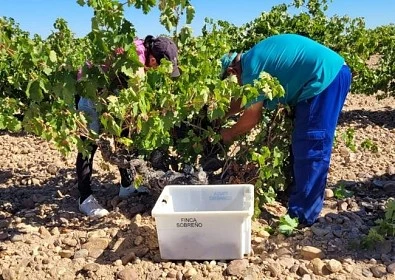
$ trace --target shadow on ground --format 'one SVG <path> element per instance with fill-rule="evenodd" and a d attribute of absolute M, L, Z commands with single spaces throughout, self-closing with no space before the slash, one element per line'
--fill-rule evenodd
<path fill-rule="evenodd" d="M 375 125 L 384 127 L 388 129 L 395 129 L 395 109 L 388 107 L 383 109 L 385 110 L 372 111 L 361 109 L 346 111 L 342 112 L 339 118 L 339 125 L 343 125 L 355 123 L 357 124 L 357 128 L 364 128 L 370 125 L 374 126 Z"/>

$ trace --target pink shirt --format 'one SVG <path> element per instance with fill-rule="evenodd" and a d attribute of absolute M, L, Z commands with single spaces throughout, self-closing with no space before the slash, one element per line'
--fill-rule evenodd
<path fill-rule="evenodd" d="M 138 39 L 134 41 L 135 47 L 136 45 L 136 49 L 139 59 L 139 61 L 143 64 L 145 64 L 146 60 L 146 50 L 144 44 L 144 40 Z"/>
<path fill-rule="evenodd" d="M 144 40 L 138 39 L 137 38 L 134 42 L 134 43 L 136 47 L 136 51 L 139 58 L 139 61 L 144 65 L 145 65 L 146 59 L 146 49 L 144 45 Z M 77 73 L 77 81 L 79 81 L 82 77 L 82 68 L 79 68 L 78 72 Z M 88 61 L 85 63 L 89 66 L 88 67 L 90 66 L 90 62 Z M 105 65 L 101 65 L 105 67 L 102 68 L 106 68 L 109 66 Z"/>

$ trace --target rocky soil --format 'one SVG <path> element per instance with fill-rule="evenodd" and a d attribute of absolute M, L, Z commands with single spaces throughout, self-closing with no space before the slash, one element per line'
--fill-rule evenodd
<path fill-rule="evenodd" d="M 28 135 L 0 133 L 0 279 L 150 279 L 154 280 L 161 279 L 305 279 L 395 279 L 395 239 L 390 239 L 376 245 L 374 249 L 362 249 L 360 242 L 374 224 L 375 220 L 383 215 L 383 209 L 386 201 L 395 194 L 395 98 L 390 98 L 379 101 L 372 96 L 350 95 L 339 123 L 337 142 L 334 148 L 324 209 L 318 222 L 310 228 L 301 229 L 291 237 L 276 234 L 269 236 L 262 228 L 271 221 L 259 220 L 253 222 L 252 248 L 254 253 L 241 260 L 173 261 L 161 260 L 159 251 L 154 218 L 150 215 L 157 196 L 143 196 L 122 200 L 117 196 L 119 179 L 117 170 L 103 161 L 99 152 L 95 159 L 94 188 L 95 196 L 111 212 L 110 216 L 100 219 L 87 218 L 78 212 L 75 172 L 75 155 L 65 158 L 46 142 Z M 337 199 L 332 192 L 341 185 L 355 194 L 346 199 Z M 356 148 L 355 152 L 346 146 L 342 134 L 355 134 L 351 142 Z"/>

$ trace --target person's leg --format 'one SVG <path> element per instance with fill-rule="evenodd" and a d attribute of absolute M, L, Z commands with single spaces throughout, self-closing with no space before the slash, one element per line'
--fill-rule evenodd
<path fill-rule="evenodd" d="M 335 79 L 327 89 L 317 96 L 305 101 L 301 102 L 296 105 L 294 128 L 292 139 L 292 145 L 294 177 L 294 182 L 289 201 L 289 212 L 290 216 L 298 218 L 300 223 L 310 225 L 314 223 L 322 209 L 326 183 L 335 131 L 339 115 L 341 111 L 351 84 L 351 72 L 347 65 L 343 67 Z"/>
<path fill-rule="evenodd" d="M 80 203 L 81 203 L 92 194 L 91 185 L 91 180 L 93 169 L 93 161 L 94 155 L 97 149 L 97 145 L 92 145 L 91 148 L 92 148 L 91 152 L 89 156 L 84 157 L 82 153 L 78 153 L 77 156 L 76 166 L 77 176 L 78 188 L 80 195 Z"/>
<path fill-rule="evenodd" d="M 121 179 L 119 191 L 119 197 L 124 198 L 132 196 L 141 193 L 149 193 L 148 189 L 144 187 L 140 187 L 136 188 L 133 184 L 133 183 L 135 179 L 135 170 L 127 169 L 122 168 L 118 167 Z M 122 130 L 121 136 L 126 137 L 128 137 L 128 130 L 124 130 L 123 132 Z M 136 152 L 133 152 L 133 154 L 131 154 L 127 157 L 130 161 L 133 156 L 137 156 Z"/>
<path fill-rule="evenodd" d="M 124 198 L 129 196 L 135 192 L 135 189 L 133 185 L 132 187 L 133 180 L 134 182 L 134 177 L 131 170 L 129 169 L 122 168 L 118 167 L 121 179 L 119 191 L 119 197 L 120 197 Z M 129 133 L 129 129 L 126 129 L 121 132 L 121 136 L 124 137 L 128 137 Z M 128 160 L 130 160 L 132 156 L 128 155 Z M 117 142 L 117 145 L 123 146 Z"/>
<path fill-rule="evenodd" d="M 80 153 L 77 154 L 76 168 L 77 174 L 78 187 L 80 194 L 79 203 L 79 210 L 83 213 L 89 216 L 101 217 L 106 216 L 109 212 L 101 206 L 93 196 L 91 186 L 91 179 L 93 168 L 93 163 L 94 155 L 98 147 L 92 143 L 91 146 L 91 151 L 90 155 L 85 157 Z M 99 134 L 100 127 L 98 114 L 96 110 L 93 102 L 86 98 L 81 97 L 78 103 L 78 110 L 83 111 L 89 119 L 89 128 Z"/>
<path fill-rule="evenodd" d="M 78 187 L 80 194 L 80 204 L 88 197 L 92 194 L 91 185 L 91 179 L 93 168 L 93 159 L 98 146 L 92 144 L 90 145 L 91 151 L 90 156 L 84 157 L 81 152 L 77 154 L 76 168 L 77 174 Z M 91 100 L 84 97 L 80 97 L 77 106 L 78 110 L 84 112 L 88 118 L 89 124 L 88 123 L 89 128 L 98 133 L 100 129 L 99 124 L 99 117 L 94 104 Z M 87 141 L 84 136 L 82 139 L 83 141 Z"/>
<path fill-rule="evenodd" d="M 119 192 L 119 197 L 124 198 L 140 194 L 148 194 L 149 190 L 145 187 L 144 186 L 140 186 L 136 187 L 133 183 L 135 178 L 130 169 L 127 169 L 119 168 L 119 171 L 121 176 L 121 180 Z"/>
<path fill-rule="evenodd" d="M 133 182 L 133 178 L 134 179 L 131 173 L 131 170 L 128 169 L 118 168 L 120 173 L 121 179 L 121 186 L 126 188 L 127 187 L 131 186 Z"/>

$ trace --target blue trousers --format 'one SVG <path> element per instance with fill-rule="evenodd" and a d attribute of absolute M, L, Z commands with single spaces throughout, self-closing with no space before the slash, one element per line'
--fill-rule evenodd
<path fill-rule="evenodd" d="M 299 102 L 295 107 L 294 130 L 292 136 L 292 153 L 294 180 L 291 186 L 291 191 L 289 200 L 288 211 L 291 217 L 297 217 L 300 224 L 310 225 L 314 223 L 322 209 L 323 205 L 325 189 L 329 168 L 334 136 L 338 118 L 350 88 L 351 82 L 351 72 L 348 66 L 344 65 L 332 83 L 323 92 L 316 96 L 307 100 Z"/>

